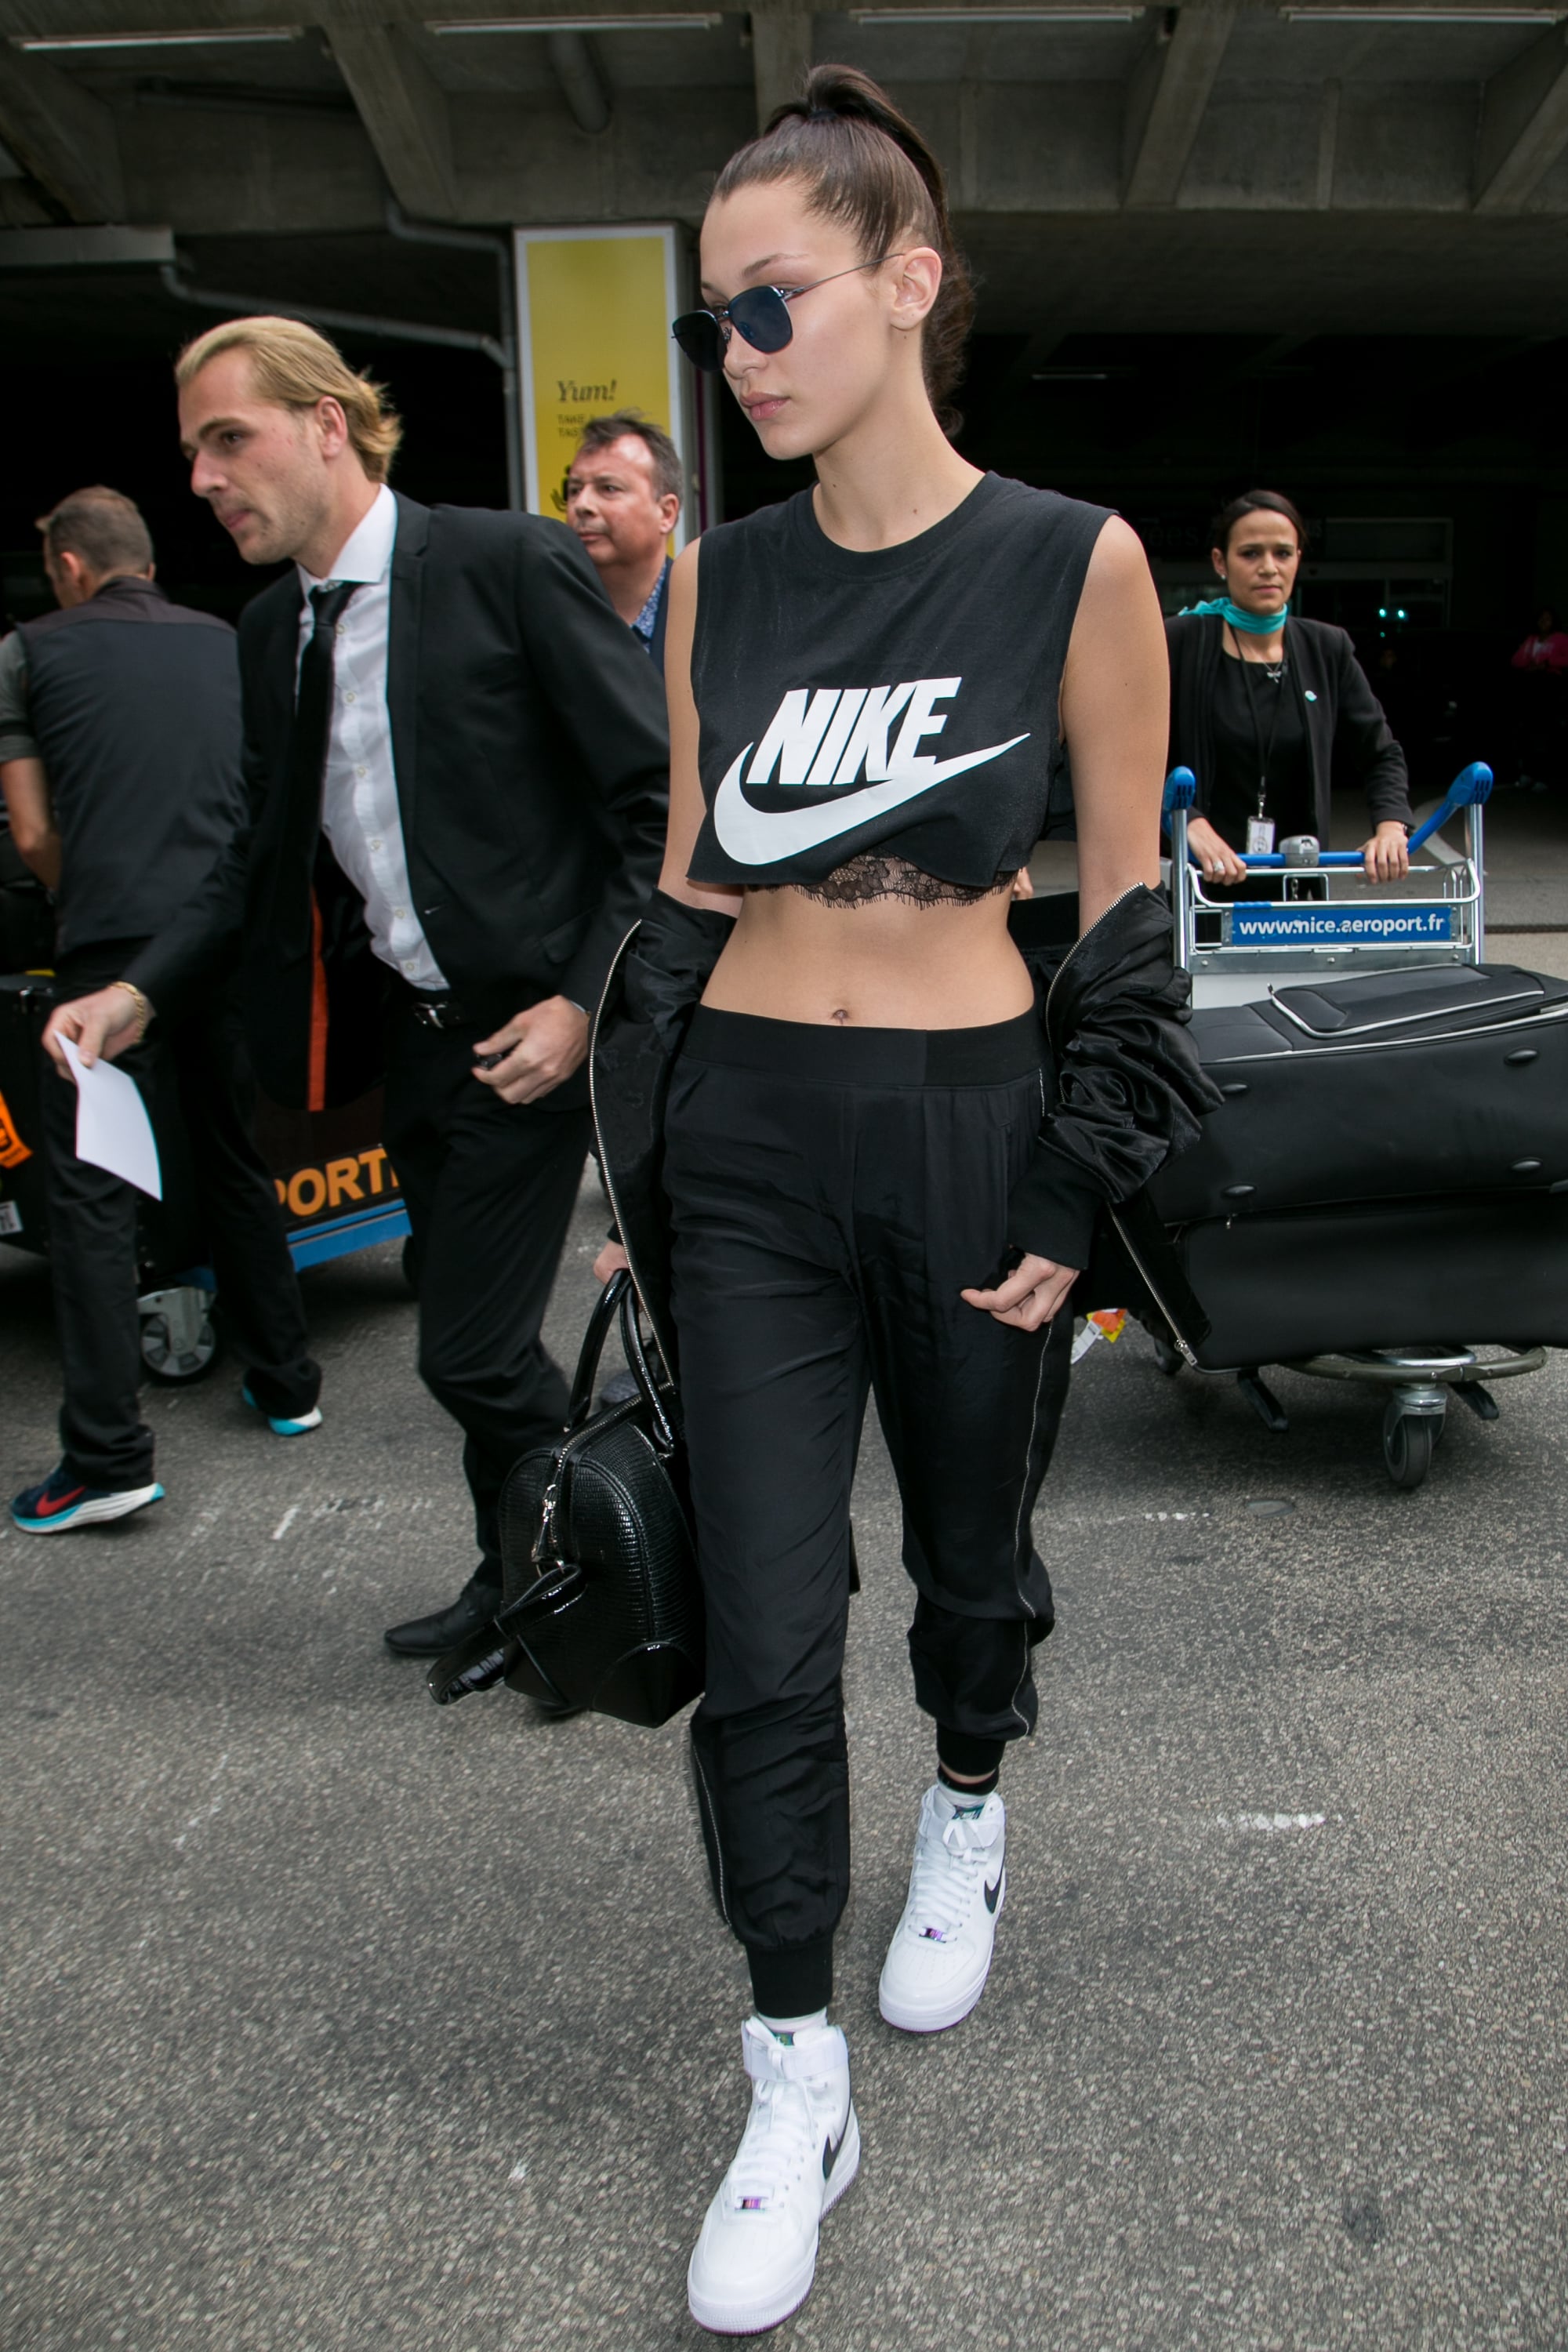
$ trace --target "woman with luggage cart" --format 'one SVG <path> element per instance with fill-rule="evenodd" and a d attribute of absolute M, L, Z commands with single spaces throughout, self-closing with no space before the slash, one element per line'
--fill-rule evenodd
<path fill-rule="evenodd" d="M 752 2107 L 740 2149 L 710 2203 L 688 2273 L 691 2312 L 710 2331 L 751 2334 L 781 2321 L 810 2291 L 821 2218 L 854 2178 L 860 2151 L 844 2033 L 828 2021 L 835 1931 L 849 1889 L 848 1780 L 840 1676 L 850 1583 L 849 1490 L 868 1388 L 874 1391 L 904 1502 L 904 1562 L 918 1591 L 910 1643 L 918 1704 L 934 1718 L 937 1773 L 921 1801 L 909 1896 L 880 1976 L 882 2016 L 912 2034 L 954 2026 L 982 1996 L 1005 1884 L 1002 1758 L 1036 1719 L 1031 1650 L 1052 1623 L 1049 1583 L 1029 1528 L 1066 1383 L 1067 1301 L 1100 1202 L 1135 1188 L 1210 1099 L 1185 1046 L 1165 902 L 1154 894 L 1165 685 L 1158 610 L 1141 545 L 1113 516 L 968 466 L 940 423 L 973 308 L 934 159 L 879 89 L 852 69 L 825 66 L 721 175 L 702 229 L 703 301 L 674 331 L 693 363 L 725 378 L 772 457 L 815 459 L 816 488 L 704 536 L 673 567 L 668 632 L 672 811 L 661 887 L 627 961 L 626 1004 L 675 1049 L 663 1129 L 663 1189 L 673 1220 L 673 1319 L 707 1625 L 707 1688 L 691 1728 L 700 1809 L 720 1907 L 747 1952 L 754 2006 L 742 2037 Z M 1009 898 L 1042 824 L 1065 740 L 1073 750 L 1084 937 L 1062 970 L 1043 1037 L 1034 977 L 1008 935 Z"/>
<path fill-rule="evenodd" d="M 1307 539 L 1306 525 L 1292 500 L 1278 492 L 1259 489 L 1243 493 L 1221 510 L 1211 528 L 1211 560 L 1224 592 L 1166 622 L 1172 676 L 1170 762 L 1195 772 L 1200 799 L 1188 825 L 1188 846 L 1210 885 L 1233 886 L 1247 878 L 1240 853 L 1268 854 L 1291 836 L 1311 835 L 1329 845 L 1331 778 L 1336 758 L 1352 767 L 1364 789 L 1373 829 L 1362 849 L 1368 881 L 1398 880 L 1407 870 L 1406 839 L 1412 822 L 1405 760 L 1343 629 L 1291 615 L 1289 608 Z"/>

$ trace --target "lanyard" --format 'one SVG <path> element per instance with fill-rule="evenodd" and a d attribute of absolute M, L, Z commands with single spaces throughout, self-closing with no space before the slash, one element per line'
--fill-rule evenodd
<path fill-rule="evenodd" d="M 1238 642 L 1237 651 L 1244 679 L 1244 688 L 1252 721 L 1258 762 L 1258 816 L 1260 821 L 1265 815 L 1269 767 L 1276 740 L 1285 688 L 1283 647 L 1281 656 L 1280 675 L 1277 686 L 1268 740 L 1265 743 L 1258 703 L 1258 689 L 1253 688 L 1249 673 L 1252 667 L 1241 654 Z"/>

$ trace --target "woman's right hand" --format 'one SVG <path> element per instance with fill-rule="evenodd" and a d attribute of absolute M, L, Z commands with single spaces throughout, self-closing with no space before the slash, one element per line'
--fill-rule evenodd
<path fill-rule="evenodd" d="M 1240 857 L 1204 817 L 1194 816 L 1188 819 L 1187 835 L 1189 850 L 1196 859 L 1206 880 L 1226 883 L 1238 883 L 1247 879 L 1247 869 Z"/>
<path fill-rule="evenodd" d="M 606 1241 L 595 1260 L 592 1271 L 595 1278 L 601 1286 L 608 1282 L 615 1274 L 622 1270 L 629 1270 L 629 1260 L 622 1244 L 616 1241 Z"/>

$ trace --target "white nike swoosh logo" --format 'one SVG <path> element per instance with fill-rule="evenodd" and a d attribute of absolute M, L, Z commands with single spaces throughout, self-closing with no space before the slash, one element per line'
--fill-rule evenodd
<path fill-rule="evenodd" d="M 941 783 L 999 757 L 1028 738 L 1024 734 L 980 751 L 939 761 L 924 761 L 920 768 L 842 795 L 837 800 L 793 809 L 761 811 L 746 799 L 741 784 L 742 771 L 754 746 L 748 743 L 721 781 L 714 800 L 712 814 L 718 841 L 728 856 L 742 865 L 763 866 L 810 850 L 894 810 Z"/>

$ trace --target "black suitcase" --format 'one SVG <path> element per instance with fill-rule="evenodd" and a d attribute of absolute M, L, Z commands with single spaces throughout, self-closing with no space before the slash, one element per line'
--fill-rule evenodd
<path fill-rule="evenodd" d="M 1166 1324 L 1194 1363 L 1213 1371 L 1382 1346 L 1448 1347 L 1479 1341 L 1568 1345 L 1568 981 L 1497 965 L 1428 967 L 1277 987 L 1268 1002 L 1197 1012 L 1191 1025 L 1205 1066 L 1225 1097 L 1193 1146 L 1165 1165 L 1138 1201 L 1114 1214 L 1079 1305 L 1133 1304 L 1162 1335 Z"/>

